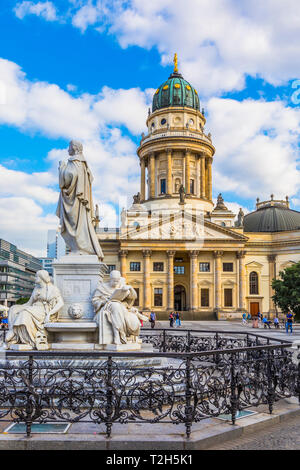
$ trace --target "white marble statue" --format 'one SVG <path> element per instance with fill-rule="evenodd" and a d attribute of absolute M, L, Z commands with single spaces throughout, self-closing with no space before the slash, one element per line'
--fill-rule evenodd
<path fill-rule="evenodd" d="M 8 316 L 9 329 L 6 338 L 6 342 L 9 348 L 13 344 L 21 345 L 25 345 L 30 349 L 48 349 L 47 335 L 44 324 L 55 320 L 59 311 L 64 304 L 62 297 L 58 288 L 51 283 L 50 277 L 48 271 L 41 270 L 36 273 L 35 286 L 30 299 L 26 304 L 12 306 L 9 311 Z"/>
<path fill-rule="evenodd" d="M 137 295 L 132 286 L 126 284 L 119 271 L 113 270 L 110 274 L 110 280 L 107 282 L 100 281 L 92 299 L 95 312 L 95 319 L 99 327 L 99 344 L 101 345 L 137 343 L 140 332 L 141 325 L 140 320 L 148 321 L 148 318 L 140 313 L 133 305 Z"/>
<path fill-rule="evenodd" d="M 56 215 L 60 218 L 61 234 L 71 251 L 71 254 L 86 255 L 97 255 L 100 260 L 103 261 L 103 253 L 98 240 L 93 223 L 94 217 L 94 209 L 92 197 L 92 185 L 93 177 L 83 154 L 83 147 L 81 142 L 71 141 L 69 147 L 69 157 L 68 161 L 60 162 L 59 171 L 59 185 L 61 190 L 57 208 Z"/>

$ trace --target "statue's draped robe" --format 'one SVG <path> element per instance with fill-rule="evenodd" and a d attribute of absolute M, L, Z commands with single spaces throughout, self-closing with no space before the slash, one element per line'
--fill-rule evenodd
<path fill-rule="evenodd" d="M 111 287 L 109 282 L 100 282 L 93 296 L 93 303 L 100 301 L 101 305 L 95 317 L 95 320 L 99 326 L 99 344 L 115 344 L 115 339 L 112 331 L 112 327 L 118 330 L 121 344 L 127 343 L 127 338 L 132 335 L 134 336 L 138 336 L 140 331 L 140 321 L 132 306 L 136 297 L 135 291 L 129 285 L 127 291 L 117 292 L 120 288 L 124 286 L 124 280 L 122 277 L 118 287 Z"/>
<path fill-rule="evenodd" d="M 36 343 L 35 343 L 37 332 L 45 334 L 44 325 L 47 313 L 52 310 L 61 298 L 60 292 L 57 287 L 52 284 L 41 287 L 35 287 L 33 291 L 30 299 L 27 304 L 13 306 L 10 310 L 8 318 L 9 326 L 9 330 L 7 334 L 7 344 L 25 344 L 29 345 L 33 348 L 35 348 Z"/>
<path fill-rule="evenodd" d="M 67 164 L 60 166 L 59 183 L 61 190 L 56 213 L 60 220 L 61 230 L 61 234 L 70 250 L 75 253 L 88 254 L 96 254 L 102 261 L 103 257 L 103 253 L 98 240 L 93 224 L 93 217 L 92 182 L 93 178 L 85 159 L 80 160 L 78 156 L 68 158 Z"/>

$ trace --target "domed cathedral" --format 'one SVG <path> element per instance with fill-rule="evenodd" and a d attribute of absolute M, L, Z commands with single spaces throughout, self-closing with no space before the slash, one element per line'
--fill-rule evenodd
<path fill-rule="evenodd" d="M 206 120 L 197 91 L 178 71 L 177 58 L 175 53 L 173 74 L 154 93 L 152 106 L 146 121 L 148 135 L 143 134 L 137 151 L 140 167 L 140 190 L 133 198 L 132 207 L 122 210 L 119 228 L 96 228 L 109 270 L 118 269 L 126 280 L 137 292 L 136 306 L 142 311 L 155 311 L 158 319 L 167 319 L 170 311 L 179 311 L 183 320 L 197 320 L 241 318 L 241 312 L 249 312 L 254 316 L 258 311 L 272 318 L 276 313 L 276 308 L 271 298 L 273 294 L 271 286 L 272 279 L 285 267 L 300 260 L 300 213 L 289 209 L 289 200 L 275 200 L 272 194 L 270 201 L 257 202 L 255 211 L 246 215 L 240 210 L 237 216 L 229 210 L 220 193 L 214 206 L 212 198 L 212 168 L 215 151 L 210 133 L 205 130 Z"/>
<path fill-rule="evenodd" d="M 167 80 L 156 91 L 153 98 L 152 113 L 150 113 L 146 122 L 148 129 L 148 135 L 143 137 L 137 152 L 140 160 L 141 172 L 141 189 L 140 193 L 141 201 L 153 209 L 162 205 L 170 209 L 178 209 L 178 202 L 181 190 L 183 196 L 183 189 L 186 201 L 193 207 L 197 207 L 210 213 L 213 207 L 212 194 L 212 163 L 215 150 L 212 144 L 210 134 L 206 135 L 204 128 L 206 121 L 204 115 L 204 110 L 200 111 L 200 102 L 197 90 L 182 77 L 177 68 L 176 58 L 174 71 Z M 146 170 L 148 177 L 146 183 Z"/>

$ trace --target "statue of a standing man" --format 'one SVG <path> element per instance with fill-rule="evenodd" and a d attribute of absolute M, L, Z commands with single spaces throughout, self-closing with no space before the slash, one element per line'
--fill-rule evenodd
<path fill-rule="evenodd" d="M 93 224 L 94 212 L 93 214 L 92 185 L 93 177 L 83 154 L 83 148 L 82 143 L 71 140 L 69 147 L 69 157 L 68 161 L 60 162 L 59 171 L 59 185 L 61 190 L 57 208 L 56 215 L 60 218 L 61 234 L 64 239 L 66 244 L 70 249 L 72 254 L 93 255 L 97 255 L 102 262 L 103 254 Z"/>

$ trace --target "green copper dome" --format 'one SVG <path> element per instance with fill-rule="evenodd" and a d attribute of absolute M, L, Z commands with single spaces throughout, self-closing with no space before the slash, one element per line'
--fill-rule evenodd
<path fill-rule="evenodd" d="M 196 110 L 200 110 L 200 103 L 199 98 L 197 92 L 188 82 L 183 79 L 182 75 L 177 72 L 173 72 L 170 76 L 168 80 L 161 85 L 156 91 L 153 98 L 152 111 L 153 112 L 160 109 L 173 106 L 188 107 L 192 108 Z"/>

